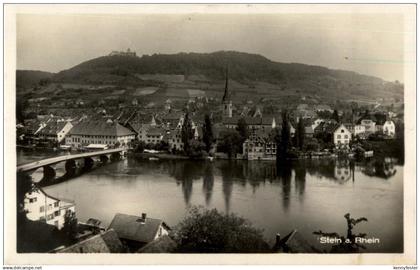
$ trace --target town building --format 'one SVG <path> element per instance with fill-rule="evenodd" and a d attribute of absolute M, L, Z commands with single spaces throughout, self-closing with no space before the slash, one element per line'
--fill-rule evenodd
<path fill-rule="evenodd" d="M 170 228 L 165 222 L 160 219 L 150 218 L 144 213 L 140 216 L 130 215 L 118 213 L 114 217 L 112 221 L 109 226 L 108 230 L 114 229 L 122 243 L 128 247 L 130 251 L 136 251 L 147 244 L 165 235 L 169 235 Z"/>
<path fill-rule="evenodd" d="M 46 125 L 38 132 L 38 136 L 40 140 L 45 141 L 57 143 L 61 143 L 65 138 L 65 137 L 73 127 L 72 123 L 69 121 L 53 121 L 46 123 Z"/>
<path fill-rule="evenodd" d="M 335 130 L 333 134 L 333 141 L 335 146 L 339 148 L 343 148 L 343 147 L 347 148 L 348 147 L 351 140 L 351 132 L 342 124 L 340 124 Z"/>
<path fill-rule="evenodd" d="M 129 47 L 126 52 L 122 51 L 113 51 L 108 55 L 111 56 L 129 56 L 134 57 L 136 56 L 136 52 L 135 51 L 131 51 Z"/>
<path fill-rule="evenodd" d="M 273 160 L 276 156 L 277 146 L 273 139 L 266 132 L 258 131 L 253 131 L 243 144 L 243 154 L 245 159 L 252 160 Z"/>
<path fill-rule="evenodd" d="M 365 138 L 366 129 L 364 125 L 358 124 L 354 126 L 354 135 L 359 137 L 360 138 Z"/>
<path fill-rule="evenodd" d="M 119 239 L 117 233 L 112 229 L 105 232 L 97 234 L 91 237 L 63 249 L 58 250 L 57 253 L 121 253 L 125 252 L 124 246 Z"/>
<path fill-rule="evenodd" d="M 383 125 L 383 134 L 389 137 L 394 138 L 395 136 L 395 123 L 391 120 L 387 120 Z"/>
<path fill-rule="evenodd" d="M 146 143 L 156 144 L 161 142 L 165 133 L 164 130 L 158 127 L 150 127 L 146 132 L 145 144 Z"/>
<path fill-rule="evenodd" d="M 66 137 L 66 144 L 72 147 L 77 148 L 91 144 L 101 144 L 111 146 L 118 144 L 122 145 L 126 145 L 134 140 L 136 136 L 135 132 L 123 126 L 115 121 L 95 120 L 97 121 L 84 121 L 79 123 L 72 128 Z"/>
<path fill-rule="evenodd" d="M 45 193 L 41 188 L 37 187 L 32 191 L 27 193 L 25 197 L 24 204 L 24 208 L 27 213 L 26 215 L 28 219 L 35 221 L 42 221 L 48 224 L 53 225 L 58 229 L 62 229 L 64 225 L 65 215 L 67 211 L 75 212 L 75 203 L 61 199 L 56 198 Z"/>
<path fill-rule="evenodd" d="M 365 134 L 368 135 L 372 134 L 376 132 L 376 122 L 371 119 L 361 119 L 359 123 L 365 127 Z"/>
<path fill-rule="evenodd" d="M 229 91 L 228 84 L 228 69 L 226 69 L 226 77 L 224 94 L 222 100 L 222 111 L 223 117 L 231 118 L 232 116 L 233 110 L 233 106 L 231 98 L 231 95 Z"/>
<path fill-rule="evenodd" d="M 277 126 L 277 122 L 275 117 L 253 117 L 245 116 L 247 117 L 235 116 L 233 117 L 226 117 L 222 119 L 222 123 L 226 128 L 231 129 L 236 129 L 237 127 L 238 121 L 241 119 L 245 120 L 246 125 L 247 123 L 247 128 L 251 130 L 259 130 L 268 131 L 275 128 Z"/>
<path fill-rule="evenodd" d="M 170 151 L 171 150 L 175 150 L 179 151 L 183 150 L 184 145 L 182 141 L 181 129 L 176 129 L 172 131 L 171 131 L 168 142 Z"/>

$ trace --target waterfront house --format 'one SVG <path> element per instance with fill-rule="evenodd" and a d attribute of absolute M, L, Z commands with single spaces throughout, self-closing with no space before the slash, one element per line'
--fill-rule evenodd
<path fill-rule="evenodd" d="M 179 151 L 182 150 L 183 150 L 184 145 L 182 141 L 182 137 L 181 130 L 177 129 L 173 130 L 172 130 L 168 136 L 169 140 L 168 138 L 169 149 L 172 150 L 174 149 Z"/>
<path fill-rule="evenodd" d="M 40 130 L 38 134 L 39 139 L 43 141 L 51 142 L 60 143 L 65 139 L 65 137 L 73 127 L 72 123 L 69 121 L 53 121 L 46 123 L 45 127 Z"/>
<path fill-rule="evenodd" d="M 365 128 L 365 134 L 368 135 L 372 134 L 376 132 L 376 127 L 375 129 L 376 123 L 371 119 L 362 119 L 357 123 L 363 125 Z"/>
<path fill-rule="evenodd" d="M 355 125 L 354 125 L 351 123 L 343 123 L 344 126 L 349 130 L 352 135 L 354 134 L 355 130 Z"/>
<path fill-rule="evenodd" d="M 391 120 L 387 120 L 383 125 L 383 134 L 389 137 L 394 138 L 395 134 L 395 125 L 393 121 Z"/>
<path fill-rule="evenodd" d="M 25 118 L 24 123 L 24 129 L 23 127 L 24 138 L 30 143 L 34 143 L 38 141 L 39 139 L 39 132 L 46 126 L 45 122 L 41 121 L 37 119 L 30 119 L 26 120 Z"/>
<path fill-rule="evenodd" d="M 128 247 L 130 251 L 136 251 L 147 244 L 165 235 L 169 235 L 170 228 L 165 222 L 160 219 L 151 218 L 147 217 L 144 212 L 141 216 L 129 215 L 125 214 L 117 213 L 114 217 L 108 229 L 114 229 L 122 243 Z"/>
<path fill-rule="evenodd" d="M 272 160 L 276 158 L 277 145 L 267 132 L 264 132 L 260 130 L 254 130 L 243 144 L 243 150 L 244 158 L 251 160 Z"/>
<path fill-rule="evenodd" d="M 352 133 L 356 136 L 359 136 L 361 138 L 365 138 L 366 129 L 364 125 L 358 124 L 354 126 L 354 133 Z"/>
<path fill-rule="evenodd" d="M 61 199 L 56 198 L 45 193 L 41 188 L 37 187 L 32 191 L 27 193 L 25 197 L 24 204 L 24 208 L 27 212 L 27 218 L 34 221 L 41 221 L 54 226 L 59 229 L 63 228 L 64 224 L 64 218 L 67 211 L 75 212 L 75 205 L 73 202 Z"/>
<path fill-rule="evenodd" d="M 339 124 L 335 129 L 333 133 L 333 139 L 334 145 L 338 148 L 348 148 L 351 138 L 351 132 L 343 125 L 345 124 Z"/>
<path fill-rule="evenodd" d="M 112 146 L 118 143 L 121 145 L 126 145 L 134 140 L 136 136 L 135 132 L 123 126 L 115 121 L 106 121 L 102 120 L 90 121 L 84 121 L 79 123 L 71 129 L 66 138 L 66 144 L 76 148 L 91 144 L 103 144 Z"/>
<path fill-rule="evenodd" d="M 59 253 L 122 253 L 126 250 L 123 245 L 119 239 L 117 233 L 112 229 L 93 236 L 63 249 L 56 251 Z"/>
<path fill-rule="evenodd" d="M 165 133 L 163 129 L 156 127 L 151 127 L 146 131 L 145 142 L 147 143 L 156 144 L 162 141 L 163 137 L 163 136 Z"/>

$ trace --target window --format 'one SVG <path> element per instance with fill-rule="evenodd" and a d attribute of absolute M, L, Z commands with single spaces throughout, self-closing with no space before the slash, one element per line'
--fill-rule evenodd
<path fill-rule="evenodd" d="M 29 201 L 31 203 L 38 201 L 37 200 L 36 196 L 35 198 L 30 198 Z"/>
<path fill-rule="evenodd" d="M 58 210 L 54 212 L 54 215 L 55 217 L 60 215 L 60 210 Z"/>
<path fill-rule="evenodd" d="M 58 207 L 59 206 L 59 202 L 57 201 L 55 202 L 54 203 L 54 207 Z"/>
<path fill-rule="evenodd" d="M 40 212 L 44 212 L 44 206 L 41 206 L 40 208 Z"/>
<path fill-rule="evenodd" d="M 51 220 L 55 217 L 54 216 L 53 214 L 49 214 L 47 217 L 47 220 Z"/>
<path fill-rule="evenodd" d="M 344 129 L 343 130 L 342 128 L 341 133 L 344 133 Z"/>
<path fill-rule="evenodd" d="M 344 135 L 344 138 L 347 139 L 348 139 L 348 135 Z"/>
<path fill-rule="evenodd" d="M 337 139 L 341 139 L 341 135 L 337 135 Z"/>

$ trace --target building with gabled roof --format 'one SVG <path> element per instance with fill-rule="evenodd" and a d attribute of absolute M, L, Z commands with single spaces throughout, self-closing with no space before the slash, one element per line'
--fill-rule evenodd
<path fill-rule="evenodd" d="M 121 241 L 132 251 L 136 251 L 140 248 L 149 243 L 165 235 L 169 235 L 170 228 L 165 222 L 160 219 L 148 218 L 144 212 L 141 217 L 139 216 L 117 213 L 114 217 L 110 224 L 108 229 L 114 229 Z"/>
<path fill-rule="evenodd" d="M 59 253 L 123 253 L 125 250 L 123 245 L 119 239 L 117 233 L 112 229 L 107 231 L 93 236 L 63 249 L 56 251 Z"/>
<path fill-rule="evenodd" d="M 135 132 L 123 126 L 115 121 L 107 121 L 103 120 L 88 121 L 84 121 L 79 123 L 72 128 L 68 134 L 66 138 L 66 144 L 76 148 L 91 144 L 101 144 L 108 145 L 112 146 L 118 143 L 121 145 L 126 145 L 134 140 L 136 136 Z"/>
<path fill-rule="evenodd" d="M 75 205 L 73 201 L 67 200 L 59 199 L 48 194 L 40 187 L 35 187 L 32 191 L 27 193 L 25 196 L 24 204 L 24 208 L 27 212 L 27 218 L 34 221 L 41 221 L 54 226 L 58 229 L 63 228 L 64 224 L 65 215 L 67 211 L 75 212 Z"/>
<path fill-rule="evenodd" d="M 352 137 L 352 133 L 346 128 L 344 124 L 339 124 L 335 129 L 333 135 L 333 141 L 335 146 L 339 148 L 348 148 Z"/>
<path fill-rule="evenodd" d="M 65 139 L 65 137 L 70 131 L 73 127 L 72 123 L 69 121 L 51 121 L 46 123 L 45 127 L 41 129 L 38 133 L 39 139 L 47 141 L 56 142 L 60 143 L 61 142 Z"/>

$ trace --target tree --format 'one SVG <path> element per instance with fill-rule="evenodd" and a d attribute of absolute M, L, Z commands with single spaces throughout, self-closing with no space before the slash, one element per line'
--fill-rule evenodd
<path fill-rule="evenodd" d="M 332 117 L 332 119 L 337 120 L 335 121 L 340 122 L 339 119 L 340 121 L 339 117 L 338 112 L 337 110 L 334 110 Z"/>
<path fill-rule="evenodd" d="M 189 141 L 189 149 L 188 153 L 187 153 L 190 158 L 200 158 L 204 156 L 205 154 L 204 150 L 206 147 L 204 143 L 200 141 L 193 139 Z"/>
<path fill-rule="evenodd" d="M 305 136 L 305 129 L 302 118 L 299 118 L 299 120 L 297 126 L 295 137 L 295 147 L 297 147 L 301 150 L 303 149 Z"/>
<path fill-rule="evenodd" d="M 404 163 L 405 155 L 405 145 L 404 124 L 402 121 L 398 121 L 396 124 L 395 135 L 397 148 L 397 155 L 402 163 Z"/>
<path fill-rule="evenodd" d="M 209 152 L 211 148 L 211 146 L 213 142 L 213 136 L 212 125 L 211 120 L 208 114 L 206 114 L 205 117 L 203 129 L 203 143 L 204 141 L 206 151 Z"/>
<path fill-rule="evenodd" d="M 19 172 L 17 173 L 16 184 L 17 182 L 16 189 L 17 211 L 18 225 L 23 221 L 26 219 L 26 212 L 24 208 L 24 202 L 27 193 L 33 191 L 34 187 L 33 185 L 31 176 L 24 172 Z"/>
<path fill-rule="evenodd" d="M 228 132 L 224 133 L 217 147 L 219 152 L 227 153 L 229 158 L 237 156 L 236 155 L 236 154 L 241 152 L 242 150 L 242 138 L 239 134 L 238 131 L 234 130 L 233 131 L 229 130 Z"/>
<path fill-rule="evenodd" d="M 27 99 L 23 99 L 17 99 L 16 102 L 16 122 L 19 123 L 23 123 L 25 116 L 24 111 L 28 105 L 28 103 Z"/>
<path fill-rule="evenodd" d="M 236 129 L 241 137 L 244 142 L 247 139 L 248 135 L 248 131 L 247 124 L 244 118 L 240 118 L 237 123 L 237 127 Z"/>
<path fill-rule="evenodd" d="M 67 236 L 70 240 L 75 240 L 78 232 L 78 223 L 75 212 L 71 211 L 72 210 L 67 210 L 64 217 L 64 224 L 62 229 L 63 231 Z"/>
<path fill-rule="evenodd" d="M 192 125 L 190 119 L 189 120 L 189 115 L 188 111 L 185 115 L 181 131 L 181 137 L 184 147 L 184 152 L 187 153 L 188 153 L 189 149 L 189 143 L 191 139 L 193 139 L 194 134 L 192 129 Z"/>
<path fill-rule="evenodd" d="M 277 135 L 275 140 L 277 145 L 277 160 L 283 160 L 287 158 L 290 146 L 290 126 L 288 118 L 288 114 L 286 110 L 282 112 L 282 127 L 280 132 L 281 133 Z"/>
<path fill-rule="evenodd" d="M 177 225 L 174 231 L 173 236 L 174 240 L 178 243 L 178 252 L 189 253 L 244 253 L 269 252 L 269 245 L 264 241 L 261 230 L 254 228 L 249 221 L 233 214 L 224 214 L 219 212 L 215 209 L 209 210 L 203 208 L 193 207 L 189 211 L 188 216 Z"/>

